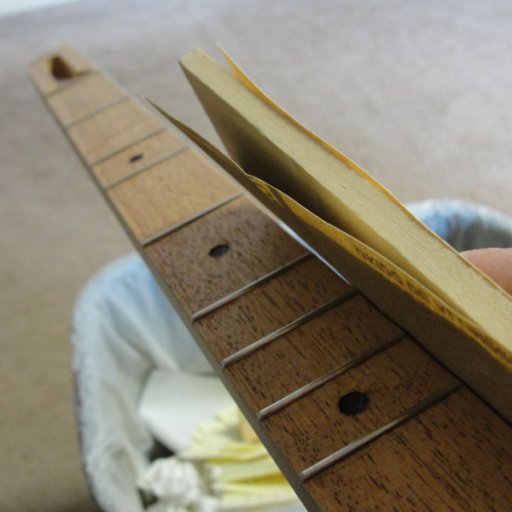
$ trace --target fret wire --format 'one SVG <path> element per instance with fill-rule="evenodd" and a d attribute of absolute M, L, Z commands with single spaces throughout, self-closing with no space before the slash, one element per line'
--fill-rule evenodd
<path fill-rule="evenodd" d="M 91 168 L 131 148 L 136 145 L 141 143 L 163 132 L 168 130 L 167 128 L 162 126 L 137 140 L 126 145 L 120 148 L 115 150 L 108 154 L 99 158 L 91 163 L 86 163 Z"/>
<path fill-rule="evenodd" d="M 234 201 L 244 195 L 244 192 L 239 192 L 205 209 L 194 215 L 159 232 L 151 236 L 140 242 L 140 245 L 144 248 L 153 243 L 196 221 L 210 213 Z"/>
<path fill-rule="evenodd" d="M 296 319 L 261 338 L 251 343 L 245 347 L 228 356 L 221 361 L 221 367 L 224 369 L 278 338 L 303 325 L 313 318 L 346 301 L 353 297 L 359 293 L 357 289 L 350 287 L 346 292 Z"/>
<path fill-rule="evenodd" d="M 309 257 L 313 257 L 311 253 L 305 253 L 266 274 L 245 285 L 231 293 L 192 314 L 191 318 L 192 322 L 197 321 L 253 289 L 292 268 Z"/>
<path fill-rule="evenodd" d="M 385 341 L 355 357 L 349 361 L 337 367 L 316 379 L 304 385 L 278 400 L 260 410 L 257 414 L 258 420 L 262 420 L 286 407 L 292 403 L 312 392 L 342 374 L 359 365 L 396 344 L 400 341 L 407 337 L 407 334 L 402 333 L 390 339 Z"/>
<path fill-rule="evenodd" d="M 166 161 L 171 159 L 190 148 L 186 146 L 184 147 L 169 153 L 154 161 L 149 163 L 141 168 L 119 178 L 108 184 L 104 188 L 105 190 L 109 190 L 126 181 L 138 175 L 143 173 L 160 164 Z"/>
<path fill-rule="evenodd" d="M 106 105 L 102 106 L 78 119 L 71 122 L 64 126 L 65 130 L 69 130 L 77 125 L 78 125 L 116 106 L 131 99 L 129 96 L 124 96 L 118 99 L 111 102 Z"/>
<path fill-rule="evenodd" d="M 407 421 L 417 416 L 432 406 L 440 402 L 459 390 L 464 386 L 460 381 L 434 394 L 417 404 L 394 419 L 370 433 L 355 440 L 311 466 L 300 472 L 299 475 L 303 483 L 362 448 L 384 434 L 393 430 Z"/>
<path fill-rule="evenodd" d="M 92 69 L 88 71 L 73 78 L 68 82 L 61 84 L 58 88 L 51 91 L 45 94 L 44 96 L 47 100 L 56 94 L 74 87 L 81 84 L 86 81 L 93 76 L 102 73 L 97 69 Z"/>

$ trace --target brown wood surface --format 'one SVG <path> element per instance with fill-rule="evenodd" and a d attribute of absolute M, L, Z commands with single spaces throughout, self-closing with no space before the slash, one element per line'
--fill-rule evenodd
<path fill-rule="evenodd" d="M 315 258 L 311 258 L 302 262 L 281 275 L 261 285 L 195 323 L 196 330 L 217 359 L 221 359 L 257 340 L 271 333 L 301 316 L 345 293 L 349 287 L 346 283 L 336 278 L 332 272 L 325 265 Z"/>
<path fill-rule="evenodd" d="M 116 103 L 116 93 L 94 76 L 94 67 L 68 52 L 68 68 L 80 70 L 72 80 L 56 80 L 47 64 L 53 55 L 42 57 L 30 69 L 38 89 L 48 97 L 48 106 L 63 126 L 74 123 L 66 132 L 89 168 L 133 238 L 140 242 L 191 218 L 197 219 L 145 246 L 137 246 L 190 327 L 199 344 L 309 510 L 330 511 L 509 511 L 512 507 L 512 428 L 469 389 L 464 387 L 302 484 L 298 472 L 408 410 L 455 381 L 453 375 L 410 338 L 403 338 L 376 355 L 352 367 L 271 416 L 259 421 L 256 412 L 274 401 L 341 366 L 370 349 L 403 333 L 403 329 L 387 318 L 360 293 L 348 295 L 345 301 L 319 314 L 223 370 L 221 360 L 334 299 L 354 290 L 314 256 L 292 263 L 305 250 L 245 197 L 234 198 L 240 190 L 175 136 L 163 130 L 163 125 L 133 100 Z M 192 314 L 288 263 L 290 267 L 196 321 Z M 370 401 L 366 409 L 355 417 L 341 414 L 337 406 L 340 396 L 355 390 L 367 393 Z M 218 257 L 209 255 L 212 248 L 224 244 L 230 249 Z"/>
<path fill-rule="evenodd" d="M 498 511 L 503 512 L 511 511 L 511 491 L 512 431 L 509 425 L 497 419 L 496 415 L 467 388 L 458 392 L 357 453 L 306 483 L 305 487 L 316 502 L 322 503 L 322 510 L 335 512 L 344 510 L 351 511 L 380 512 L 384 511 L 417 512 L 463 511 L 468 512 Z"/>
<path fill-rule="evenodd" d="M 226 370 L 236 387 L 241 390 L 252 409 L 259 410 L 299 388 L 329 372 L 382 343 L 393 339 L 402 332 L 399 328 L 383 316 L 360 295 L 354 297 L 322 314 L 252 354 Z"/>
<path fill-rule="evenodd" d="M 454 377 L 440 366 L 415 343 L 409 339 L 405 339 L 372 358 L 364 364 L 358 366 L 340 376 L 279 412 L 264 420 L 264 427 L 276 441 L 280 449 L 295 470 L 300 471 L 317 462 L 332 453 L 334 446 L 339 448 L 387 423 L 428 397 L 454 383 Z M 350 416 L 340 413 L 337 405 L 340 397 L 352 391 L 360 391 L 368 394 L 370 401 L 364 413 Z"/>
<path fill-rule="evenodd" d="M 178 300 L 189 313 L 193 313 L 203 308 L 305 253 L 305 249 L 296 242 L 272 221 L 247 198 L 242 197 L 227 204 L 183 229 L 178 231 L 147 247 L 146 252 L 157 267 L 165 282 L 171 287 Z M 206 199 L 213 203 L 221 198 L 212 198 L 211 193 L 222 188 L 205 187 Z M 219 246 L 225 246 L 227 251 L 223 256 L 215 257 L 209 253 Z M 232 195 L 235 190 L 230 188 L 227 193 Z M 189 191 L 195 185 L 188 182 Z M 189 279 L 191 274 L 197 277 L 193 280 Z M 215 178 L 216 174 L 210 171 L 210 175 Z M 203 192 L 198 193 L 199 198 Z"/>

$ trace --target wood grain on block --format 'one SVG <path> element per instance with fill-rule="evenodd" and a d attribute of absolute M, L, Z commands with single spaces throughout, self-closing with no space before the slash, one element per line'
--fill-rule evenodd
<path fill-rule="evenodd" d="M 135 144 L 92 167 L 92 171 L 102 186 L 106 187 L 143 169 L 180 150 L 186 146 L 183 140 L 166 129 L 161 131 Z"/>
<path fill-rule="evenodd" d="M 321 504 L 321 510 L 330 512 L 363 510 L 367 512 L 425 512 L 442 511 L 463 512 L 503 512 L 509 510 L 512 502 L 512 429 L 466 387 L 389 433 L 306 482 L 305 488 L 317 503 Z"/>
<path fill-rule="evenodd" d="M 220 360 L 227 356 L 319 307 L 346 292 L 350 287 L 333 273 L 329 268 L 316 258 L 312 256 L 284 273 L 259 286 L 218 310 L 195 323 L 196 329 L 212 353 Z"/>
<path fill-rule="evenodd" d="M 33 80 L 41 93 L 46 95 L 54 93 L 60 89 L 66 87 L 76 81 L 78 82 L 84 75 L 94 70 L 94 66 L 91 62 L 71 48 L 67 47 L 62 47 L 52 54 L 41 57 L 32 63 L 29 68 L 29 72 Z"/>
<path fill-rule="evenodd" d="M 86 80 L 82 80 L 72 87 L 68 87 L 55 94 L 48 98 L 48 104 L 56 116 L 63 125 L 67 125 L 81 119 L 90 114 L 126 96 L 126 92 L 104 75 L 99 73 L 94 73 Z"/>
<path fill-rule="evenodd" d="M 245 399 L 253 410 L 259 410 L 344 364 L 382 343 L 393 339 L 401 333 L 400 329 L 382 315 L 365 299 L 359 295 L 325 312 L 226 369 L 227 373 L 237 389 L 243 393 Z"/>
<path fill-rule="evenodd" d="M 169 235 L 146 248 L 146 253 L 158 270 L 164 281 L 189 313 L 194 313 L 233 292 L 306 253 L 305 249 L 294 240 L 247 198 L 242 197 L 197 220 L 192 224 Z M 212 193 L 220 189 L 212 185 L 200 189 Z M 213 170 L 209 169 L 204 181 L 197 179 L 197 183 L 205 183 L 207 177 L 214 177 Z M 193 201 L 193 195 L 187 197 L 187 202 Z M 191 183 L 190 187 L 198 187 Z"/>
<path fill-rule="evenodd" d="M 209 163 L 196 153 L 187 149 L 109 189 L 107 194 L 137 240 L 142 241 L 186 220 L 212 206 L 235 195 L 239 190 L 237 186 L 213 169 Z M 188 254 L 185 261 L 190 261 L 193 256 Z M 190 280 L 190 273 L 185 278 Z"/>
<path fill-rule="evenodd" d="M 301 471 L 358 438 L 369 433 L 392 420 L 428 397 L 455 382 L 454 377 L 442 367 L 412 340 L 405 339 L 364 363 L 343 374 L 263 421 L 264 428 L 269 431 L 284 455 L 295 470 Z M 338 401 L 343 395 L 357 390 L 369 396 L 369 405 L 362 413 L 352 416 L 342 414 L 338 407 Z"/>
<path fill-rule="evenodd" d="M 161 122 L 147 112 L 136 100 L 130 100 L 117 104 L 71 127 L 68 131 L 69 136 L 77 150 L 88 164 L 92 164 L 116 151 L 122 150 L 155 132 L 162 127 Z"/>

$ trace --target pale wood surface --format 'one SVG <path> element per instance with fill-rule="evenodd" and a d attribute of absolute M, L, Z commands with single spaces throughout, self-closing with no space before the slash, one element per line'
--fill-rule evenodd
<path fill-rule="evenodd" d="M 167 130 L 163 130 L 154 135 L 138 143 L 133 144 L 128 148 L 94 166 L 93 171 L 100 183 L 105 187 L 110 186 L 120 180 L 153 164 L 185 147 L 185 142 Z"/>
<path fill-rule="evenodd" d="M 100 73 L 93 73 L 85 80 L 79 81 L 76 85 L 70 86 L 63 90 L 58 94 L 54 94 L 48 98 L 48 103 L 59 119 L 65 126 L 78 121 L 84 117 L 126 96 L 126 93 L 107 77 Z M 84 94 L 84 90 L 91 92 Z"/>
<path fill-rule="evenodd" d="M 202 306 L 294 258 L 303 250 L 244 198 L 232 201 L 141 250 L 167 292 L 179 306 L 208 357 L 309 509 L 330 511 L 407 510 L 505 511 L 512 501 L 512 488 L 509 476 L 512 471 L 512 428 L 466 387 L 302 485 L 296 472 L 396 416 L 454 381 L 454 377 L 411 339 L 406 339 L 343 374 L 260 423 L 256 418 L 257 409 L 301 384 L 329 370 L 376 343 L 396 336 L 401 329 L 385 318 L 361 294 L 356 296 L 221 372 L 219 362 L 225 357 L 351 289 L 315 257 L 310 257 L 194 323 L 189 316 Z M 133 237 L 140 240 L 174 223 L 178 211 L 198 211 L 188 206 L 195 195 L 204 197 L 207 181 L 187 180 L 178 172 L 164 171 L 156 165 L 109 189 L 107 197 L 129 228 Z M 162 126 L 133 101 L 119 104 L 71 128 L 68 134 L 86 163 L 123 154 L 123 160 Z M 365 391 L 371 400 L 366 410 L 355 417 L 342 416 L 336 408 L 340 395 L 353 390 Z M 104 173 L 99 165 L 92 169 L 98 182 L 107 183 L 130 174 L 126 169 Z M 220 243 L 230 244 L 230 251 L 217 259 L 208 256 L 211 247 Z M 212 168 L 219 190 L 238 190 Z M 212 207 L 219 197 L 206 194 Z M 189 161 L 184 174 L 196 172 Z M 175 155 L 190 158 L 191 149 Z M 210 164 L 198 163 L 201 174 Z M 34 79 L 42 91 L 45 80 Z M 172 195 L 174 187 L 180 188 L 180 194 Z M 175 143 L 172 137 L 169 152 Z"/>
<path fill-rule="evenodd" d="M 108 193 L 111 200 L 123 217 L 136 238 L 142 241 L 164 230 L 182 222 L 212 205 L 225 200 L 237 193 L 239 188 L 215 172 L 211 172 L 211 168 L 201 156 L 190 150 L 186 150 L 171 154 L 170 158 L 133 177 L 109 189 Z M 199 185 L 197 192 L 193 197 L 187 194 L 190 189 Z"/>
<path fill-rule="evenodd" d="M 72 80 L 76 82 L 83 76 L 94 71 L 94 67 L 91 63 L 72 48 L 65 46 L 57 50 L 51 55 L 42 57 L 33 62 L 29 67 L 29 72 L 32 78 L 39 90 L 43 95 L 48 95 L 53 93 L 69 84 Z"/>
<path fill-rule="evenodd" d="M 79 152 L 88 164 L 95 163 L 115 152 L 124 149 L 143 138 L 152 134 L 162 127 L 162 123 L 152 116 L 134 100 L 127 100 L 80 122 L 69 129 L 68 135 Z"/>

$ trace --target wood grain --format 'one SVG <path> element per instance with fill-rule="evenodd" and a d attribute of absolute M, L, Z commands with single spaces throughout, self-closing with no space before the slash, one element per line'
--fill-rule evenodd
<path fill-rule="evenodd" d="M 393 339 L 402 332 L 399 328 L 383 316 L 362 296 L 357 296 L 324 313 L 247 357 L 226 370 L 237 389 L 240 389 L 252 409 L 259 410 L 351 360 L 383 342 Z"/>
<path fill-rule="evenodd" d="M 90 114 L 126 96 L 126 92 L 122 90 L 113 82 L 107 77 L 100 73 L 94 73 L 87 80 L 78 82 L 75 86 L 66 88 L 48 98 L 48 103 L 60 120 L 66 126 L 81 119 Z"/>
<path fill-rule="evenodd" d="M 301 263 L 283 274 L 260 286 L 195 323 L 196 329 L 209 350 L 220 360 L 227 356 L 283 326 L 346 292 L 349 287 L 346 283 L 336 278 L 332 271 L 316 258 L 311 258 Z"/>
<path fill-rule="evenodd" d="M 369 360 L 364 364 L 354 368 L 263 421 L 264 428 L 268 430 L 284 455 L 296 471 L 300 471 L 319 461 L 339 448 L 387 423 L 431 395 L 454 383 L 455 379 L 411 340 L 406 339 Z M 367 394 L 370 400 L 368 407 L 363 413 L 353 416 L 346 416 L 338 410 L 338 401 L 343 395 L 353 391 L 359 391 Z"/>
<path fill-rule="evenodd" d="M 465 388 L 415 418 L 314 478 L 304 485 L 315 501 L 322 504 L 321 509 L 326 512 L 350 511 L 381 512 L 436 512 L 441 511 L 464 512 L 507 512 L 512 504 L 512 432 L 511 428 L 469 390 Z"/>
<path fill-rule="evenodd" d="M 128 148 L 116 154 L 93 167 L 92 171 L 102 186 L 109 187 L 118 181 L 160 161 L 161 159 L 173 154 L 187 146 L 177 135 L 171 133 L 167 130 L 163 130 L 140 142 L 133 144 Z"/>
<path fill-rule="evenodd" d="M 248 199 L 242 197 L 198 220 L 185 229 L 181 229 L 148 247 L 146 252 L 158 269 L 167 284 L 188 312 L 193 313 L 201 309 L 293 260 L 307 251 L 303 248 L 272 221 Z M 211 251 L 218 246 L 225 246 L 227 253 L 216 257 Z M 215 188 L 205 187 L 206 191 L 213 192 Z M 195 278 L 189 279 L 192 274 Z M 209 175 L 214 176 L 210 170 Z"/>
<path fill-rule="evenodd" d="M 88 164 L 92 164 L 116 151 L 122 150 L 155 132 L 162 127 L 161 123 L 151 115 L 134 100 L 129 100 L 99 113 L 70 128 L 67 133 L 80 154 Z"/>
<path fill-rule="evenodd" d="M 134 235 L 141 242 L 150 237 L 185 220 L 215 204 L 225 200 L 239 192 L 239 188 L 218 173 L 213 171 L 204 159 L 191 150 L 184 150 L 143 172 L 109 189 L 108 195 Z M 189 194 L 193 190 L 197 190 L 197 193 Z"/>

